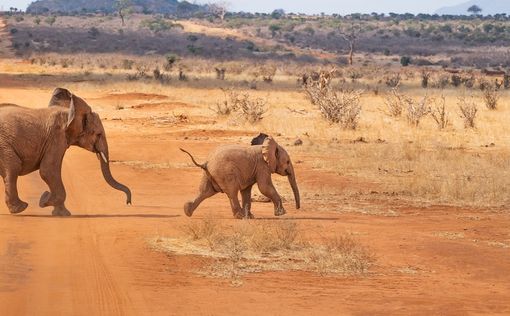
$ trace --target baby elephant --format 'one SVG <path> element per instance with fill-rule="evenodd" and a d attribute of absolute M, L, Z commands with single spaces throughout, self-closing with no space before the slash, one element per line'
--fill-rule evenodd
<path fill-rule="evenodd" d="M 273 184 L 271 178 L 271 173 L 277 173 L 283 176 L 287 176 L 295 197 L 296 209 L 300 209 L 300 197 L 293 166 L 287 152 L 270 137 L 265 137 L 261 144 L 248 147 L 237 145 L 221 146 L 211 153 L 207 162 L 203 164 L 198 164 L 190 153 L 181 148 L 181 150 L 190 156 L 194 164 L 205 171 L 201 182 L 198 196 L 192 201 L 185 204 L 184 209 L 186 215 L 190 217 L 201 202 L 219 192 L 226 193 L 229 198 L 234 217 L 239 219 L 244 218 L 253 218 L 251 211 L 251 193 L 252 187 L 256 182 L 260 191 L 274 203 L 274 215 L 279 216 L 286 214 L 282 201 Z M 242 198 L 242 208 L 237 197 L 240 190 Z"/>

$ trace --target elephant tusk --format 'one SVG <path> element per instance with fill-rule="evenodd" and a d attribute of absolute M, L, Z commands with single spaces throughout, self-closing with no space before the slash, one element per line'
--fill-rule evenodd
<path fill-rule="evenodd" d="M 102 152 L 100 152 L 101 157 L 105 163 L 108 163 L 108 161 L 104 153 Z"/>

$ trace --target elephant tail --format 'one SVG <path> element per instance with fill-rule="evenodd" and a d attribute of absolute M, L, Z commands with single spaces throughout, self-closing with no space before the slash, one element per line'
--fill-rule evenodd
<path fill-rule="evenodd" d="M 214 179 L 207 168 L 207 162 L 203 164 L 198 164 L 192 155 L 192 154 L 185 150 L 181 148 L 179 148 L 182 152 L 186 153 L 191 159 L 194 164 L 204 170 L 207 176 L 210 180 L 212 183 L 213 187 L 216 192 L 223 192 L 223 191 Z"/>
<path fill-rule="evenodd" d="M 208 172 L 207 167 L 207 163 L 201 164 L 197 163 L 192 154 L 185 150 L 181 148 L 180 149 L 180 150 L 188 155 L 190 155 L 189 156 L 194 164 L 198 167 L 199 167 L 205 171 Z"/>

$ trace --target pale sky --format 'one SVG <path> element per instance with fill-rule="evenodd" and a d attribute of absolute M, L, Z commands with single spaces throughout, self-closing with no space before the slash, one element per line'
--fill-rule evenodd
<path fill-rule="evenodd" d="M 405 0 L 311 0 L 229 0 L 231 11 L 271 12 L 275 9 L 283 8 L 286 12 L 305 13 L 319 13 L 323 12 L 328 14 L 335 13 L 343 14 L 352 13 L 369 13 L 373 12 L 386 13 L 392 12 L 399 13 L 432 13 L 441 7 L 453 5 L 465 2 L 465 0 L 426 0 L 428 1 Z M 28 5 L 33 0 L 0 0 L 0 9 L 7 10 L 11 7 L 16 7 L 25 10 Z M 197 0 L 196 3 L 203 3 L 214 2 L 214 0 Z"/>

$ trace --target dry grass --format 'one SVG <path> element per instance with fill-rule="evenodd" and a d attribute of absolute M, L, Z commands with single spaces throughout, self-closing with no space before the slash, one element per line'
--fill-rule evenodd
<path fill-rule="evenodd" d="M 242 275 L 252 272 L 297 270 L 314 272 L 324 275 L 332 274 L 351 275 L 359 275 L 366 274 L 375 260 L 372 253 L 350 234 L 342 234 L 329 237 L 320 237 L 319 242 L 307 240 L 305 232 L 300 229 L 297 223 L 290 221 L 260 222 L 252 221 L 237 222 L 231 227 L 227 226 L 216 220 L 207 217 L 203 219 L 191 221 L 183 227 L 184 237 L 176 238 L 159 238 L 154 243 L 158 249 L 180 255 L 197 255 L 211 258 L 210 264 L 203 268 L 200 272 L 210 276 L 228 278 L 238 285 Z"/>
<path fill-rule="evenodd" d="M 374 182 L 380 186 L 380 196 L 411 202 L 457 205 L 467 205 L 483 207 L 492 206 L 501 206 L 507 204 L 509 200 L 510 171 L 508 167 L 510 163 L 510 152 L 495 151 L 489 146 L 483 154 L 465 148 L 440 145 L 428 147 L 420 143 L 404 143 L 402 144 L 346 144 L 330 149 L 331 159 L 327 160 L 314 160 L 312 167 L 338 173 L 343 176 L 355 177 L 367 181 Z M 344 194 L 354 193 L 346 189 Z M 373 196 L 370 192 L 366 192 L 369 196 Z"/>
<path fill-rule="evenodd" d="M 44 77 L 45 82 L 51 81 L 51 87 L 62 85 L 56 78 L 64 80 L 77 74 L 81 77 L 78 82 L 66 82 L 65 86 L 86 98 L 95 98 L 113 93 L 140 93 L 168 96 L 168 101 L 190 105 L 179 109 L 190 118 L 182 124 L 192 129 L 259 132 L 264 131 L 288 140 L 298 137 L 304 140 L 304 146 L 289 148 L 292 157 L 305 161 L 301 168 L 313 168 L 349 177 L 350 181 L 375 184 L 384 187 L 379 192 L 391 191 L 407 201 L 429 202 L 459 205 L 502 205 L 508 202 L 508 161 L 510 142 L 507 136 L 510 132 L 510 112 L 507 105 L 510 98 L 507 91 L 501 90 L 498 111 L 490 111 L 483 106 L 483 96 L 480 90 L 471 90 L 472 96 L 464 99 L 472 110 L 461 115 L 459 97 L 466 93 L 460 89 L 448 88 L 442 91 L 426 90 L 432 96 L 442 94 L 444 99 L 436 97 L 439 122 L 435 121 L 433 115 L 422 117 L 418 128 L 409 128 L 409 123 L 401 117 L 381 114 L 385 99 L 384 95 L 364 94 L 358 102 L 363 108 L 355 131 L 325 121 L 319 109 L 304 98 L 302 90 L 296 83 L 296 77 L 290 76 L 279 66 L 272 84 L 262 84 L 259 90 L 249 91 L 251 98 L 264 98 L 271 106 L 263 120 L 252 124 L 242 119 L 232 125 L 233 116 L 215 118 L 214 124 L 197 122 L 197 117 L 211 117 L 210 107 L 225 96 L 221 88 L 246 91 L 240 88 L 250 77 L 242 71 L 228 76 L 227 80 L 218 82 L 203 60 L 188 60 L 179 62 L 195 64 L 190 76 L 195 78 L 187 82 L 173 81 L 167 87 L 152 79 L 130 82 L 125 79 L 126 69 L 107 70 L 95 67 L 82 83 L 82 69 L 74 60 L 68 68 L 35 64 L 0 63 L 0 71 L 9 74 L 30 74 Z M 121 101 L 98 98 L 91 103 L 99 113 L 123 106 L 123 111 L 115 111 L 114 117 L 129 122 L 134 117 L 141 119 L 148 127 L 157 126 L 166 127 L 176 118 L 170 113 L 152 118 L 153 114 L 130 108 L 145 101 L 137 100 Z M 48 91 L 38 90 L 32 93 L 33 97 L 26 97 L 22 90 L 0 88 L 0 102 L 13 102 L 35 107 L 42 107 L 36 100 L 46 100 Z M 420 73 L 417 69 L 414 75 L 403 73 L 398 93 L 418 101 L 426 93 L 420 86 Z M 361 68 L 356 70 L 365 74 L 349 87 L 357 89 L 377 86 L 376 78 L 382 74 L 378 70 Z M 146 168 L 170 168 L 168 164 L 149 164 L 141 156 L 135 167 Z M 150 129 L 132 128 L 138 121 L 123 127 L 138 135 L 151 133 Z M 82 62 L 96 64 L 107 57 L 88 55 Z M 145 62 L 154 62 L 153 66 L 160 62 L 155 56 L 149 56 Z M 350 188 L 346 188 L 339 196 L 351 196 Z M 463 128 L 468 117 L 467 126 L 476 122 L 476 129 Z M 369 143 L 350 144 L 361 137 Z M 228 142 L 241 141 L 230 138 L 219 141 Z M 332 85 L 337 86 L 341 79 L 334 79 Z M 119 63 L 128 56 L 117 56 Z M 113 78 L 104 74 L 111 71 Z M 117 73 L 122 80 L 115 79 Z M 402 107 L 404 115 L 407 107 Z M 137 63 L 145 61 L 137 59 Z M 442 129 L 437 127 L 448 125 Z"/>

